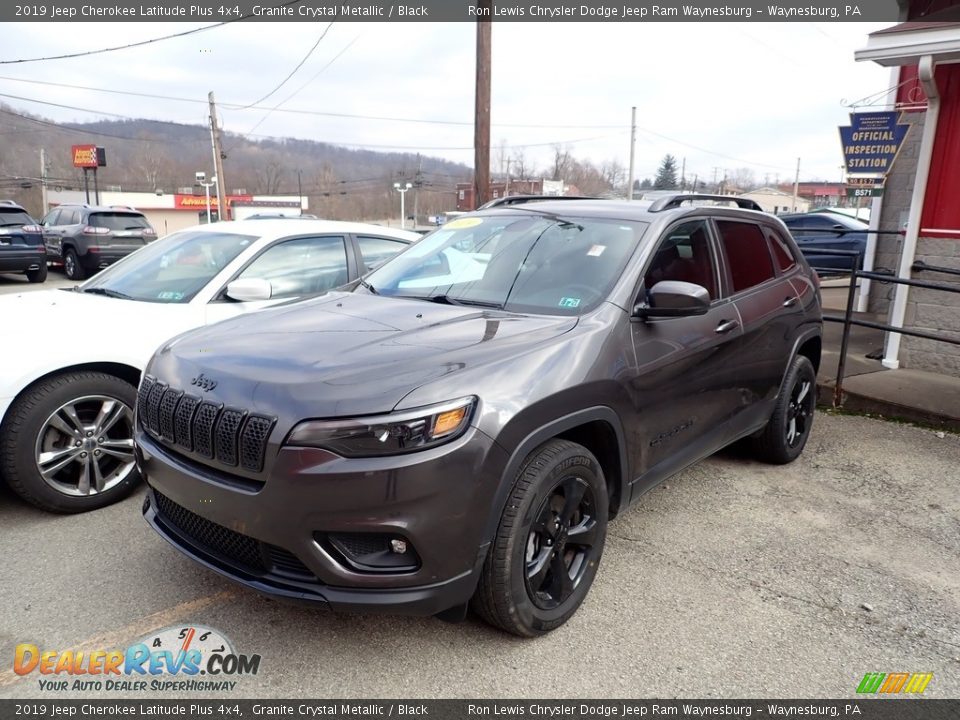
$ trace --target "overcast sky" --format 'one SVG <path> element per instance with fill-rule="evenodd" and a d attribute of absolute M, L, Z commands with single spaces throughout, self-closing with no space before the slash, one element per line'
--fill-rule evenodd
<path fill-rule="evenodd" d="M 840 180 L 842 158 L 837 126 L 847 122 L 850 103 L 881 92 L 891 84 L 889 70 L 872 63 L 854 63 L 853 54 L 882 23 L 494 23 L 493 32 L 492 116 L 493 172 L 499 171 L 497 147 L 503 142 L 543 169 L 559 142 L 580 158 L 628 163 L 630 107 L 637 106 L 637 178 L 652 176 L 665 152 L 686 159 L 686 176 L 713 179 L 714 169 L 751 168 L 759 181 L 792 181 L 797 158 L 801 157 L 801 179 Z M 472 164 L 475 27 L 466 23 L 335 23 L 300 69 L 274 94 L 252 109 L 231 109 L 228 104 L 251 104 L 274 89 L 306 55 L 328 23 L 259 23 L 242 22 L 141 47 L 74 59 L 0 65 L 0 93 L 90 109 L 86 112 L 0 97 L 15 107 L 61 121 L 90 121 L 107 113 L 186 123 L 206 124 L 206 105 L 41 85 L 40 81 L 204 100 L 214 89 L 226 131 L 269 136 L 288 136 L 342 144 L 404 149 Z M 4 24 L 0 60 L 55 55 L 113 46 L 192 29 L 191 24 L 146 23 Z M 460 123 L 408 122 L 289 113 L 294 110 Z"/>

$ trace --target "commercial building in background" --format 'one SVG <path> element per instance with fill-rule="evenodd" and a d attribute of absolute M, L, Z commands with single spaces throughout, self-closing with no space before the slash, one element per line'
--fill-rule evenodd
<path fill-rule="evenodd" d="M 960 270 L 960 68 L 960 2 L 956 0 L 900 0 L 903 23 L 871 34 L 865 47 L 855 53 L 857 61 L 871 61 L 891 68 L 889 109 L 899 110 L 899 122 L 911 126 L 896 160 L 886 177 L 884 195 L 875 200 L 873 228 L 904 233 L 877 236 L 875 257 L 868 254 L 874 268 L 889 270 L 899 275 L 960 287 L 960 276 L 948 272 Z M 960 338 L 960 294 L 873 282 L 860 308 L 889 315 L 889 323 L 895 326 L 923 331 L 945 337 Z M 888 368 L 907 367 L 960 376 L 960 346 L 887 333 L 883 363 Z"/>
<path fill-rule="evenodd" d="M 153 193 L 114 191 L 100 191 L 100 205 L 131 207 L 143 213 L 160 236 L 207 221 L 207 200 L 205 194 L 195 195 L 192 188 L 183 188 L 184 192 L 159 194 Z M 239 194 L 229 194 L 226 199 L 229 207 L 225 219 L 244 219 L 254 214 L 297 215 L 308 210 L 308 201 L 307 197 Z M 76 204 L 86 202 L 86 196 L 83 190 L 58 190 L 54 188 L 46 192 L 47 205 L 43 212 L 62 204 Z M 215 194 L 210 197 L 211 216 L 215 221 L 218 217 L 218 204 Z M 95 204 L 91 193 L 90 204 Z"/>
<path fill-rule="evenodd" d="M 567 194 L 568 186 L 562 181 L 557 181 L 540 178 L 538 179 L 498 181 L 489 183 L 489 196 L 491 200 L 510 195 L 540 195 L 561 196 Z M 456 187 L 456 211 L 471 211 L 476 209 L 473 183 L 458 183 Z"/>
<path fill-rule="evenodd" d="M 738 197 L 750 199 L 758 203 L 765 212 L 776 214 L 796 212 L 804 213 L 810 210 L 810 203 L 805 199 L 798 196 L 795 203 L 792 194 L 772 187 L 763 187 L 740 194 Z"/>

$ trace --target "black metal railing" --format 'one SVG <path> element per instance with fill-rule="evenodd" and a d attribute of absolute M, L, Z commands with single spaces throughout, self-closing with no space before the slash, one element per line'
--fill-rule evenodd
<path fill-rule="evenodd" d="M 853 326 L 869 328 L 960 346 L 960 340 L 919 330 L 909 329 L 888 324 L 854 318 L 853 311 L 859 278 L 882 282 L 960 294 L 960 286 L 909 278 L 899 278 L 892 273 L 861 270 L 862 253 L 858 251 L 832 250 L 818 250 L 816 254 L 840 257 L 847 257 L 851 258 L 850 277 L 845 312 L 841 315 L 823 313 L 823 321 L 843 323 L 843 329 L 833 403 L 834 407 L 841 407 L 843 398 L 842 390 L 850 333 Z M 956 275 L 960 276 L 960 270 L 929 265 L 917 261 L 912 267 L 912 271 L 932 271 Z"/>

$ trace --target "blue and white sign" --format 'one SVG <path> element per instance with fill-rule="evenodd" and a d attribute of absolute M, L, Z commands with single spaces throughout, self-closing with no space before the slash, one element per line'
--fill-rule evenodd
<path fill-rule="evenodd" d="M 893 112 L 854 113 L 850 115 L 851 125 L 847 127 L 841 126 L 839 130 L 848 175 L 863 175 L 884 176 L 889 172 L 909 129 L 909 125 L 898 123 L 899 113 Z"/>

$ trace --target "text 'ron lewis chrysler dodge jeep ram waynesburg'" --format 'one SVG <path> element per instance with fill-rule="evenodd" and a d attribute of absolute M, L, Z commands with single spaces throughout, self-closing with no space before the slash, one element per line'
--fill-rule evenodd
<path fill-rule="evenodd" d="M 511 633 L 535 637 L 570 619 L 588 592 L 602 556 L 608 521 L 656 483 L 738 439 L 750 437 L 760 458 L 783 464 L 798 457 L 810 433 L 821 344 L 819 284 L 780 220 L 753 210 L 697 204 L 678 196 L 649 204 L 583 200 L 529 202 L 485 210 L 450 222 L 343 291 L 173 337 L 156 352 L 147 369 L 137 399 L 137 460 L 150 488 L 143 512 L 151 525 L 185 555 L 245 585 L 273 595 L 324 602 L 332 607 L 462 617 L 469 602 L 484 619 Z"/>

